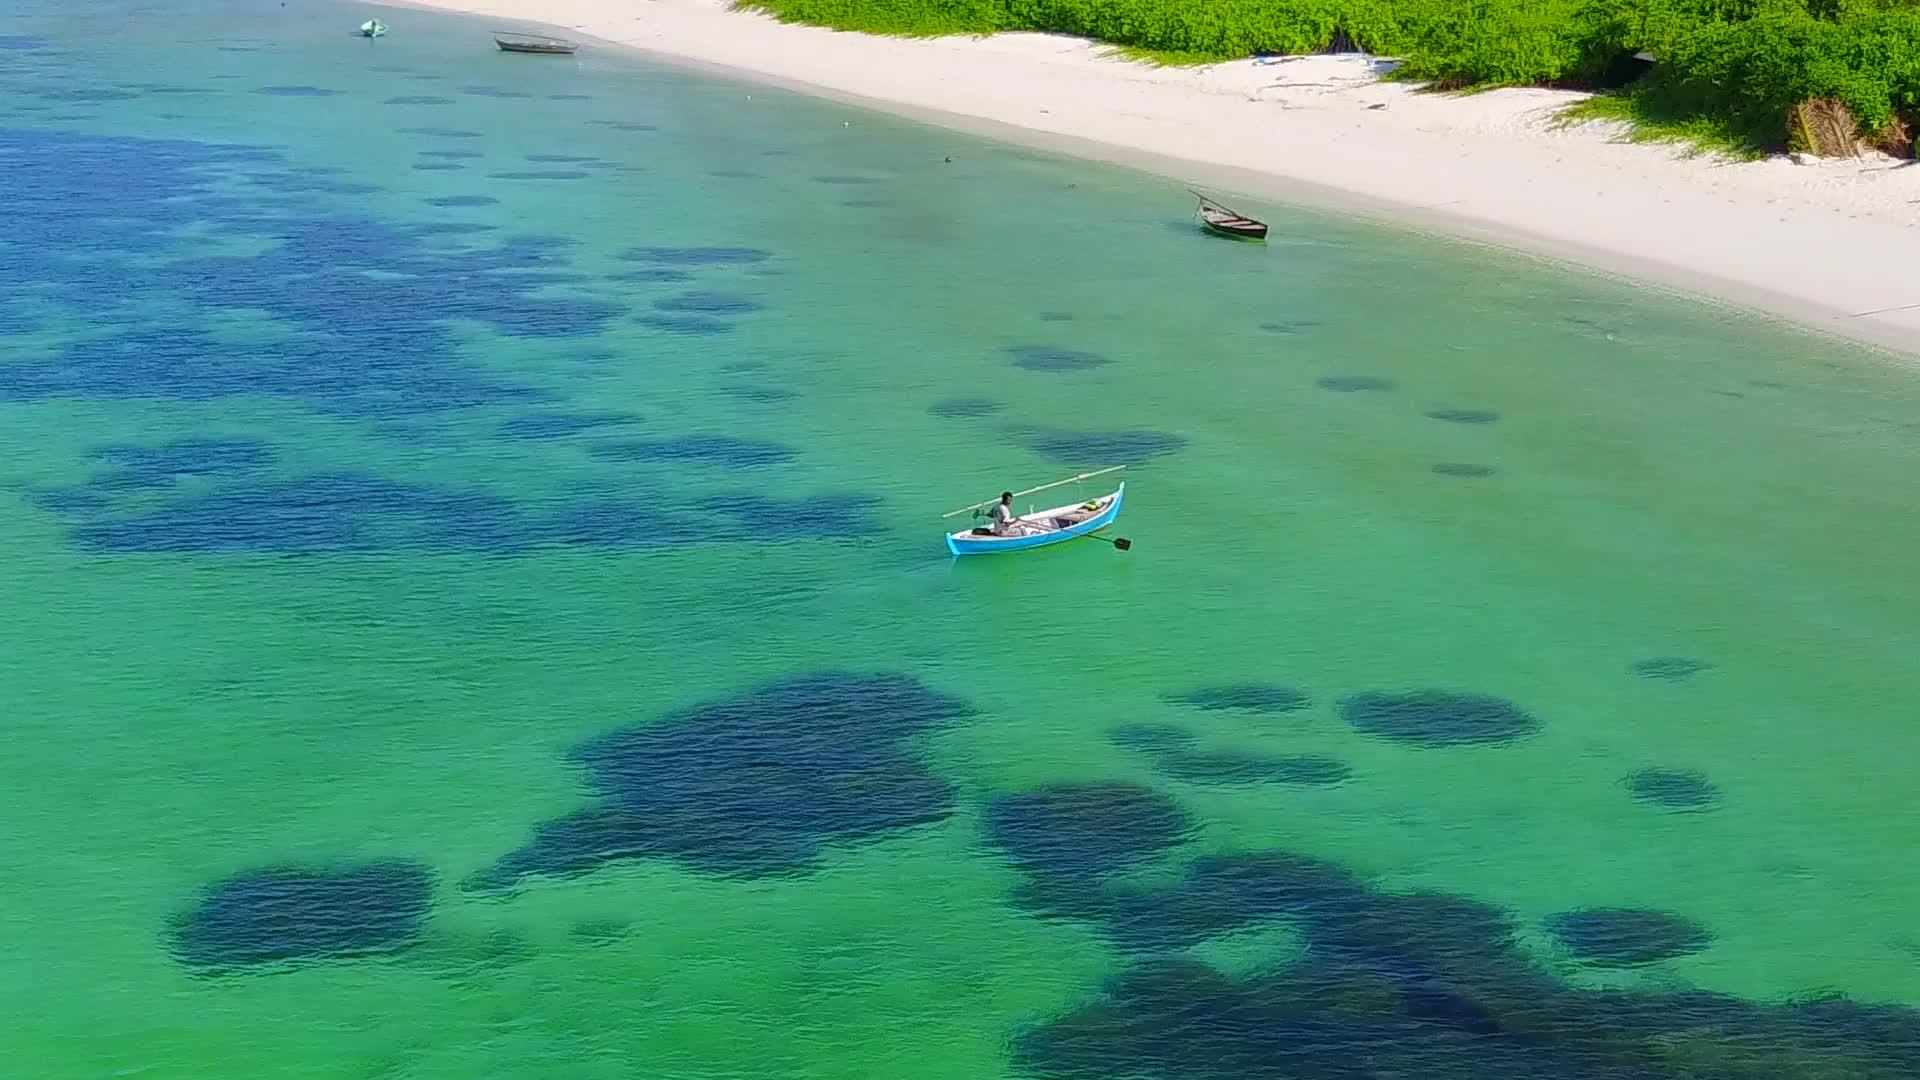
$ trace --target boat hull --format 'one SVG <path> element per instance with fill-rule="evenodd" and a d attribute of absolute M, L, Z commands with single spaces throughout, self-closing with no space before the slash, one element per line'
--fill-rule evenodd
<path fill-rule="evenodd" d="M 1086 520 L 1064 528 L 1054 528 L 1047 531 L 1007 537 L 977 536 L 965 531 L 947 534 L 946 539 L 950 554 L 958 556 L 1010 553 L 1060 544 L 1089 535 L 1112 524 L 1119 514 L 1124 498 L 1124 482 L 1109 498 L 1107 505 Z M 1038 521 L 1074 507 L 1062 507 L 1021 518 L 1020 521 Z"/>
<path fill-rule="evenodd" d="M 1207 221 L 1202 221 L 1203 229 L 1213 235 L 1230 239 L 1257 241 L 1265 241 L 1268 231 L 1267 225 L 1262 224 L 1247 228 L 1237 228 L 1220 225 Z"/>

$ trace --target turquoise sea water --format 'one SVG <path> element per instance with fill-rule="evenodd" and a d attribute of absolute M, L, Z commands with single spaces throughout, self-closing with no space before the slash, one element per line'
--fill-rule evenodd
<path fill-rule="evenodd" d="M 1909 1076 L 1920 1070 L 1920 889 L 1916 809 L 1920 379 L 1877 358 L 1721 311 L 1491 253 L 1274 206 L 1264 248 L 1198 236 L 1176 185 L 585 49 L 577 61 L 501 56 L 474 21 L 396 10 L 379 42 L 348 35 L 370 8 L 32 3 L 0 26 L 0 536 L 0 709 L 10 755 L 0 841 L 0 1047 L 32 1077 L 1610 1077 Z M 1090 541 L 1008 559 L 948 560 L 939 513 L 998 491 L 1126 461 L 1128 554 Z"/>

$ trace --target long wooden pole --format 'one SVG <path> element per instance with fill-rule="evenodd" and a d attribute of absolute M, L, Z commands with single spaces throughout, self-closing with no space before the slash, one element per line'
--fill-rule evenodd
<path fill-rule="evenodd" d="M 1123 465 L 1085 473 L 1056 482 L 1012 493 L 1016 497 L 1022 496 L 1118 471 L 1127 467 Z M 973 511 L 982 507 L 987 507 L 999 501 L 995 498 L 980 502 L 943 515 L 943 518 L 950 518 Z"/>

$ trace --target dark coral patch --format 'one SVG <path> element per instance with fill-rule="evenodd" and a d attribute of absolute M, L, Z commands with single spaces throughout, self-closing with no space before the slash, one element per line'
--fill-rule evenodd
<path fill-rule="evenodd" d="M 1648 768 L 1629 773 L 1621 782 L 1635 799 L 1668 809 L 1679 810 L 1699 810 L 1708 808 L 1720 801 L 1719 791 L 1704 774 L 1697 771 Z"/>
<path fill-rule="evenodd" d="M 1680 681 L 1712 668 L 1713 664 L 1695 658 L 1678 656 L 1662 656 L 1636 661 L 1629 667 L 1632 673 L 1643 678 L 1665 681 Z"/>
<path fill-rule="evenodd" d="M 1470 463 L 1438 463 L 1431 466 L 1430 471 L 1437 475 L 1459 478 L 1483 478 L 1495 475 L 1496 469 L 1492 466 Z"/>
<path fill-rule="evenodd" d="M 656 125 L 640 122 L 605 120 L 594 120 L 588 122 L 616 130 L 632 132 L 649 132 L 657 130 Z"/>
<path fill-rule="evenodd" d="M 1296 336 L 1321 325 L 1320 321 L 1312 320 L 1292 320 L 1288 321 L 1270 321 L 1259 324 L 1259 329 L 1265 332 L 1282 336 Z"/>
<path fill-rule="evenodd" d="M 489 196 L 473 195 L 458 195 L 431 198 L 424 200 L 427 204 L 437 207 L 446 208 L 472 208 L 498 204 L 498 200 Z"/>
<path fill-rule="evenodd" d="M 1353 775 L 1351 767 L 1337 759 L 1315 755 L 1294 755 L 1272 756 L 1234 751 L 1186 750 L 1166 753 L 1156 763 L 1156 770 L 1168 778 L 1191 783 L 1218 784 L 1278 783 L 1308 786 L 1324 786 L 1342 783 Z"/>
<path fill-rule="evenodd" d="M 496 172 L 487 175 L 492 179 L 514 181 L 543 181 L 576 180 L 588 178 L 591 174 L 580 170 L 521 170 Z"/>
<path fill-rule="evenodd" d="M 456 150 L 423 150 L 418 152 L 419 156 L 453 160 L 465 160 L 476 159 L 484 157 L 484 153 L 478 151 Z"/>
<path fill-rule="evenodd" d="M 693 280 L 693 275 L 686 271 L 667 268 L 644 268 L 607 275 L 609 280 L 640 284 L 679 283 Z"/>
<path fill-rule="evenodd" d="M 600 159 L 592 156 L 548 153 L 526 154 L 522 159 L 532 163 L 576 164 L 595 162 Z"/>
<path fill-rule="evenodd" d="M 928 407 L 927 411 L 932 415 L 944 418 L 974 418 L 983 417 L 1003 410 L 1006 406 L 1004 402 L 983 398 L 949 398 L 936 402 Z"/>
<path fill-rule="evenodd" d="M 1459 424 L 1476 425 L 1492 423 L 1501 419 L 1500 414 L 1489 410 L 1465 409 L 1439 409 L 1427 411 L 1424 415 L 1429 418 Z"/>
<path fill-rule="evenodd" d="M 120 467 L 116 471 L 96 476 L 91 484 L 97 488 L 124 489 L 167 486 L 182 476 L 242 472 L 263 467 L 271 462 L 273 455 L 267 444 L 249 439 L 191 438 L 153 446 L 107 446 L 94 451 L 92 456 Z"/>
<path fill-rule="evenodd" d="M 778 464 L 792 459 L 793 451 L 779 443 L 713 435 L 689 435 L 670 438 L 595 443 L 589 450 L 596 456 L 607 460 L 676 463 L 701 463 L 722 464 L 731 467 L 751 467 Z"/>
<path fill-rule="evenodd" d="M 1377 376 L 1355 375 L 1333 375 L 1316 379 L 1316 385 L 1323 389 L 1344 393 L 1390 391 L 1396 386 L 1392 380 Z"/>
<path fill-rule="evenodd" d="M 26 35 L 0 35 L 0 51 L 30 51 L 48 47 L 52 44 L 48 39 Z"/>
<path fill-rule="evenodd" d="M 452 171 L 463 171 L 466 167 L 456 162 L 417 162 L 410 167 L 415 171 L 441 172 Z"/>
<path fill-rule="evenodd" d="M 208 889 L 197 906 L 176 923 L 172 937 L 173 954 L 183 966 L 200 973 L 214 974 L 316 960 L 395 953 L 417 942 L 429 909 L 433 881 L 427 868 L 416 863 L 396 861 L 337 868 L 276 867 L 240 873 Z"/>
<path fill-rule="evenodd" d="M 1537 733 L 1539 721 L 1510 701 L 1490 695 L 1437 690 L 1402 693 L 1362 693 L 1345 698 L 1338 704 L 1342 718 L 1357 730 L 1394 741 L 1423 746 L 1458 746 L 1508 743 Z"/>
<path fill-rule="evenodd" d="M 649 315 L 635 320 L 642 326 L 679 336 L 705 337 L 727 334 L 736 329 L 736 323 L 720 318 L 689 315 Z"/>
<path fill-rule="evenodd" d="M 1110 782 L 1056 785 L 997 797 L 990 802 L 986 815 L 987 838 L 1009 856 L 1015 866 L 1027 874 L 1064 883 L 1089 884 L 1152 857 L 1184 840 L 1191 827 L 1187 817 L 1168 796 L 1137 785 Z"/>
<path fill-rule="evenodd" d="M 424 137 L 460 139 L 479 138 L 483 137 L 483 133 L 474 131 L 441 127 L 426 126 L 397 129 L 402 133 L 419 135 Z"/>
<path fill-rule="evenodd" d="M 254 92 L 262 95 L 284 97 L 325 97 L 338 95 L 339 91 L 304 85 L 276 85 L 257 88 Z"/>
<path fill-rule="evenodd" d="M 1187 749 L 1195 744 L 1197 736 L 1183 728 L 1167 724 L 1138 723 L 1119 726 L 1108 731 L 1108 738 L 1114 745 L 1127 749 L 1147 753 L 1163 753 Z"/>
<path fill-rule="evenodd" d="M 530 93 L 505 89 L 489 85 L 470 85 L 458 87 L 458 92 L 465 95 L 501 99 L 526 99 L 534 96 Z"/>
<path fill-rule="evenodd" d="M 427 105 L 432 106 L 453 104 L 454 100 L 450 98 L 428 95 L 403 95 L 383 100 L 382 104 L 389 105 L 410 106 Z"/>
<path fill-rule="evenodd" d="M 786 680 L 653 722 L 622 728 L 581 746 L 574 754 L 601 800 L 584 810 L 536 828 L 532 841 L 468 883 L 483 890 L 509 887 L 526 876 L 581 874 L 622 858 L 669 858 L 698 871 L 737 878 L 807 873 L 827 846 L 862 842 L 948 817 L 953 802 L 951 787 L 916 760 L 909 740 L 968 715 L 966 703 L 931 690 L 908 675 L 825 673 Z"/>
<path fill-rule="evenodd" d="M 645 262 L 676 266 L 738 265 L 764 262 L 772 257 L 771 253 L 760 249 L 744 247 L 665 247 L 654 246 L 631 248 L 619 257 L 629 261 Z"/>
<path fill-rule="evenodd" d="M 1165 693 L 1161 697 L 1172 703 L 1202 710 L 1235 710 L 1263 713 L 1277 713 L 1301 710 L 1312 704 L 1311 696 L 1304 691 L 1291 687 L 1272 684 L 1245 683 L 1197 687 L 1189 690 Z"/>
<path fill-rule="evenodd" d="M 810 178 L 813 182 L 826 185 L 843 186 L 854 186 L 884 183 L 885 179 L 873 177 L 852 175 L 818 175 Z"/>
<path fill-rule="evenodd" d="M 1713 934 L 1696 922 L 1670 913 L 1643 909 L 1605 908 L 1579 910 L 1552 916 L 1546 922 L 1547 928 L 1573 955 L 1597 966 L 1613 967 L 1641 966 L 1702 951 L 1712 944 Z"/>
<path fill-rule="evenodd" d="M 1067 322 L 1074 321 L 1075 317 L 1072 313 L 1057 311 L 1042 311 L 1038 317 L 1042 322 Z"/>
<path fill-rule="evenodd" d="M 549 439 L 560 438 L 599 428 L 629 424 L 639 419 L 631 414 L 610 412 L 573 413 L 544 412 L 524 414 L 502 422 L 497 431 L 504 437 L 520 439 Z"/>
<path fill-rule="evenodd" d="M 850 208 L 863 209 L 869 209 L 889 207 L 896 204 L 891 200 L 876 198 L 855 198 L 840 201 L 840 205 Z"/>
<path fill-rule="evenodd" d="M 593 100 L 593 96 L 588 94 L 580 93 L 562 93 L 547 95 L 548 100 L 563 101 L 582 101 Z"/>
<path fill-rule="evenodd" d="M 753 299 L 733 294 L 716 292 L 690 292 L 654 301 L 653 307 L 662 311 L 710 316 L 739 316 L 762 310 L 763 305 Z"/>
<path fill-rule="evenodd" d="M 762 385 L 738 386 L 723 388 L 722 393 L 741 400 L 759 403 L 775 403 L 793 399 L 796 395 L 794 391 L 782 387 Z"/>
<path fill-rule="evenodd" d="M 1029 436 L 1030 445 L 1037 451 L 1058 461 L 1069 464 L 1118 462 L 1130 464 L 1143 463 L 1153 458 L 1176 452 L 1186 446 L 1186 439 L 1177 434 L 1137 429 L 1121 431 L 1096 432 L 1044 431 Z"/>
<path fill-rule="evenodd" d="M 1112 362 L 1107 358 L 1095 352 L 1034 345 L 1011 346 L 1004 351 L 1012 356 L 1015 365 L 1026 370 L 1048 372 L 1068 372 L 1089 370 Z"/>
<path fill-rule="evenodd" d="M 709 171 L 707 175 L 715 178 L 728 179 L 765 179 L 764 174 L 741 169 L 718 169 Z"/>

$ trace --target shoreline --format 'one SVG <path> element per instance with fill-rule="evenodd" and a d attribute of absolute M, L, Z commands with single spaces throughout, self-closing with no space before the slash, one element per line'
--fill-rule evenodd
<path fill-rule="evenodd" d="M 683 68 L 819 97 L 1002 142 L 1130 168 L 1174 180 L 1474 243 L 1735 308 L 1920 363 L 1920 274 L 1900 274 L 1920 247 L 1920 166 L 1885 160 L 1728 162 L 1668 146 L 1626 142 L 1616 124 L 1560 125 L 1555 114 L 1583 95 L 1549 90 L 1499 90 L 1461 98 L 1378 81 L 1364 57 L 1302 57 L 1265 65 L 1242 61 L 1191 68 L 1157 68 L 1110 58 L 1099 44 L 1048 35 L 1011 34 L 985 38 L 901 39 L 828 30 L 727 9 L 723 0 L 654 0 L 638 10 L 609 0 L 389 0 L 389 6 L 427 8 L 543 25 Z"/>

